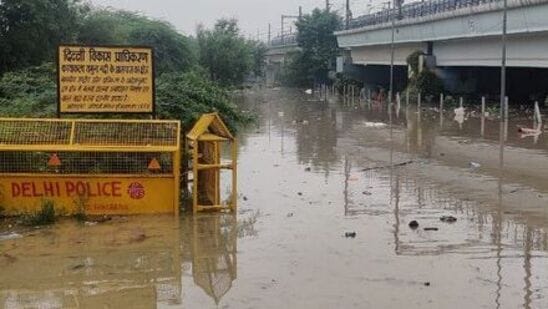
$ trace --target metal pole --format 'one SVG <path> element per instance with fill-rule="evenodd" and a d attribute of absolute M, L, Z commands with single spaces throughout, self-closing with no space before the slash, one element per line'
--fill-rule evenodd
<path fill-rule="evenodd" d="M 508 133 L 508 119 L 509 105 L 509 101 L 508 97 L 505 97 L 504 100 L 504 109 L 503 107 L 504 113 L 503 112 L 504 118 L 504 141 L 507 141 Z"/>
<path fill-rule="evenodd" d="M 346 29 L 349 29 L 350 20 L 351 16 L 350 9 L 350 0 L 346 0 L 346 8 L 345 23 Z"/>
<path fill-rule="evenodd" d="M 444 103 L 444 95 L 442 92 L 440 95 L 440 113 L 443 113 Z"/>
<path fill-rule="evenodd" d="M 538 101 L 535 101 L 534 110 L 535 110 L 534 114 L 536 115 L 534 117 L 535 121 L 535 128 L 540 125 L 542 124 L 542 117 L 541 115 Z"/>
<path fill-rule="evenodd" d="M 272 44 L 271 43 L 271 25 L 269 22 L 268 27 L 268 45 Z"/>
<path fill-rule="evenodd" d="M 501 78 L 500 101 L 500 114 L 501 120 L 503 119 L 505 114 L 504 109 L 505 109 L 506 87 L 506 71 L 507 49 L 506 43 L 507 27 L 507 0 L 503 0 L 503 16 L 502 35 L 501 39 L 502 47 L 501 71 Z"/>
<path fill-rule="evenodd" d="M 444 95 L 442 92 L 440 95 L 440 108 L 439 112 L 440 120 L 440 128 L 443 128 L 444 116 Z"/>
<path fill-rule="evenodd" d="M 485 129 L 485 114 L 486 102 L 486 98 L 483 96 L 481 100 L 481 137 L 484 137 Z"/>
<path fill-rule="evenodd" d="M 282 14 L 281 19 L 281 45 L 284 45 L 284 17 Z"/>
<path fill-rule="evenodd" d="M 394 71 L 394 54 L 395 46 L 394 48 L 395 32 L 395 21 L 394 17 L 393 10 L 390 10 L 391 18 L 391 54 L 390 71 L 389 102 L 391 106 L 393 101 Z"/>

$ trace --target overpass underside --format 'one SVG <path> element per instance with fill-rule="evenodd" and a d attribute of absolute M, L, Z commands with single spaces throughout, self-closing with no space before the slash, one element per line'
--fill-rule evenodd
<path fill-rule="evenodd" d="M 407 67 L 407 56 L 418 50 L 428 55 L 430 67 L 442 78 L 447 89 L 455 93 L 486 94 L 498 94 L 500 81 L 502 16 L 501 1 L 486 1 L 482 4 L 423 17 L 396 21 L 394 63 L 398 67 Z M 546 95 L 548 86 L 548 1 L 536 0 L 509 0 L 507 49 L 508 81 L 509 96 L 514 100 L 535 99 Z M 391 23 L 385 23 L 343 31 L 336 33 L 340 47 L 350 51 L 352 63 L 353 70 L 361 72 L 362 76 L 384 76 L 388 72 L 391 58 Z M 379 85 L 386 82 L 382 79 L 378 79 Z M 379 67 L 386 72 L 380 75 Z"/>

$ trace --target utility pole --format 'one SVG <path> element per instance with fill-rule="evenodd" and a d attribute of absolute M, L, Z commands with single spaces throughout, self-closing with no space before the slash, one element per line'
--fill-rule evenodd
<path fill-rule="evenodd" d="M 395 38 L 395 16 L 394 12 L 395 6 L 397 0 L 394 0 L 394 4 L 393 8 L 389 9 L 389 12 L 391 20 L 391 48 L 390 46 L 391 52 L 390 73 L 389 97 L 389 99 L 390 109 L 393 102 L 394 80 L 394 64 L 395 42 L 394 44 Z"/>
<path fill-rule="evenodd" d="M 346 19 L 345 17 L 346 27 L 344 28 L 349 29 L 350 21 L 352 17 L 352 14 L 350 8 L 350 0 L 346 0 Z"/>
<path fill-rule="evenodd" d="M 282 36 L 281 34 L 282 46 L 284 43 L 284 31 L 285 19 L 288 18 L 298 19 L 299 17 L 300 16 L 290 15 L 281 15 L 281 28 Z M 290 27 L 290 34 L 292 31 L 292 27 Z"/>
<path fill-rule="evenodd" d="M 284 15 L 282 15 L 281 18 L 281 45 L 284 45 Z"/>
<path fill-rule="evenodd" d="M 299 20 L 302 19 L 303 14 L 302 11 L 302 6 L 299 6 Z"/>
<path fill-rule="evenodd" d="M 500 113 L 501 121 L 503 121 L 505 113 L 505 109 L 506 87 L 506 68 L 507 48 L 506 44 L 507 26 L 507 0 L 504 0 L 503 13 L 502 35 L 501 39 L 502 43 L 502 48 L 501 71 L 501 78 L 500 101 Z"/>
<path fill-rule="evenodd" d="M 330 9 L 330 5 L 329 0 L 326 0 L 326 11 L 329 11 Z"/>
<path fill-rule="evenodd" d="M 272 44 L 271 43 L 271 25 L 269 22 L 268 27 L 268 45 Z"/>

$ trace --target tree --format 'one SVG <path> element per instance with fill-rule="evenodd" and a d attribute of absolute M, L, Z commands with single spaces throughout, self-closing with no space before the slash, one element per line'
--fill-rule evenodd
<path fill-rule="evenodd" d="M 253 63 L 252 67 L 252 71 L 256 77 L 261 77 L 265 74 L 266 60 L 266 55 L 267 49 L 266 45 L 262 42 L 258 41 L 249 41 L 250 47 L 252 51 Z"/>
<path fill-rule="evenodd" d="M 211 79 L 218 82 L 223 85 L 237 85 L 242 83 L 246 75 L 251 71 L 253 64 L 253 60 L 251 48 L 248 42 L 240 33 L 236 19 L 222 19 L 217 22 L 212 30 L 206 29 L 200 27 L 197 32 L 197 37 L 199 49 L 199 63 L 208 70 Z"/>
<path fill-rule="evenodd" d="M 301 47 L 301 51 L 292 58 L 291 64 L 294 68 L 288 68 L 297 74 L 293 76 L 296 85 L 300 85 L 303 83 L 312 83 L 315 81 L 326 81 L 328 77 L 328 73 L 335 58 L 339 53 L 337 42 L 334 32 L 342 27 L 342 19 L 334 12 L 326 10 L 315 9 L 311 14 L 304 15 L 301 19 L 296 22 L 297 30 L 297 43 Z"/>
<path fill-rule="evenodd" d="M 81 9 L 86 9 L 76 0 L 2 0 L 0 4 L 0 74 L 7 71 L 40 64 L 54 59 L 57 45 L 63 42 L 72 42 L 77 30 L 77 21 Z"/>
<path fill-rule="evenodd" d="M 97 10 L 89 12 L 85 17 L 80 28 L 77 40 L 80 43 L 91 45 L 137 45 L 152 46 L 155 52 L 156 68 L 156 72 L 160 75 L 167 72 L 175 72 L 188 71 L 196 62 L 196 54 L 191 45 L 190 39 L 177 32 L 172 25 L 166 22 L 151 19 L 132 12 L 122 11 Z"/>
<path fill-rule="evenodd" d="M 232 103 L 226 90 L 207 78 L 207 72 L 202 72 L 195 71 L 186 73 L 173 73 L 163 74 L 157 81 L 157 86 L 156 99 L 160 115 L 167 118 L 176 118 L 182 121 L 184 129 L 188 130 L 195 121 L 204 113 L 219 112 L 232 130 L 236 130 L 238 125 L 249 122 L 252 118 L 247 114 L 243 113 L 236 105 Z"/>
<path fill-rule="evenodd" d="M 35 67 L 29 67 L 18 71 L 8 72 L 4 73 L 0 78 L 0 114 L 6 116 L 29 117 L 29 116 L 40 117 L 46 116 L 50 117 L 55 115 L 57 93 L 56 90 L 56 80 L 55 65 L 52 63 L 48 63 Z"/>

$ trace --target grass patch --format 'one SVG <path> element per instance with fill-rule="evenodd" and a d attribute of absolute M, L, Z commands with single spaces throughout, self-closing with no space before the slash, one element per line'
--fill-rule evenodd
<path fill-rule="evenodd" d="M 55 209 L 54 204 L 51 200 L 43 202 L 39 211 L 33 214 L 23 216 L 23 224 L 29 226 L 37 226 L 50 225 L 55 223 L 56 219 Z"/>
<path fill-rule="evenodd" d="M 75 200 L 76 211 L 73 216 L 73 218 L 77 220 L 78 222 L 83 223 L 87 221 L 88 220 L 88 216 L 86 214 L 86 207 L 87 201 L 88 199 L 81 196 L 79 199 Z"/>

